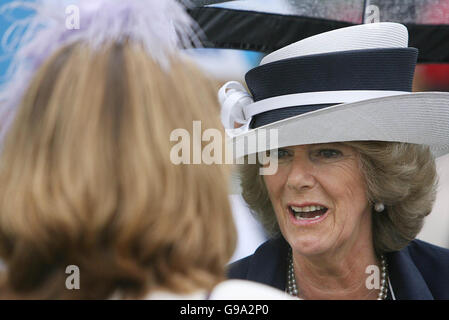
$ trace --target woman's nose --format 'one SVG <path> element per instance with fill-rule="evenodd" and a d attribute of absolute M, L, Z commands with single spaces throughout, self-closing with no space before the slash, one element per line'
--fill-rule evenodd
<path fill-rule="evenodd" d="M 306 157 L 300 156 L 302 157 L 295 157 L 291 163 L 290 168 L 287 179 L 287 187 L 294 190 L 301 191 L 305 189 L 309 189 L 313 188 L 316 183 L 316 180 L 314 175 L 314 171 L 313 164 Z"/>

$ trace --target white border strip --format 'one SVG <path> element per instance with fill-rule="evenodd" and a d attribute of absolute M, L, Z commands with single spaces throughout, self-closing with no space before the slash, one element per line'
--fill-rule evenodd
<path fill-rule="evenodd" d="M 289 58 L 304 56 L 315 54 L 330 53 L 352 50 L 372 49 L 381 48 L 406 48 L 408 45 L 408 29 L 403 25 L 398 23 L 386 22 L 379 22 L 352 26 L 333 30 L 315 35 L 296 42 L 271 53 L 264 57 L 259 65 L 261 65 Z"/>
<path fill-rule="evenodd" d="M 388 277 L 388 279 L 389 287 L 392 298 L 392 300 L 396 300 L 396 297 L 395 297 L 393 289 L 391 284 L 390 277 Z"/>
<path fill-rule="evenodd" d="M 264 99 L 248 105 L 243 108 L 245 119 L 249 119 L 253 116 L 271 110 L 295 106 L 326 104 L 330 104 L 351 103 L 376 98 L 408 94 L 412 92 L 401 91 L 371 90 L 345 90 L 343 91 L 330 91 L 310 92 L 285 95 Z"/>

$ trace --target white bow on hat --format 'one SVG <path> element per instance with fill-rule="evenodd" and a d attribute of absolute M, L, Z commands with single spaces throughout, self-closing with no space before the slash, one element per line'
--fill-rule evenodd
<path fill-rule="evenodd" d="M 248 129 L 251 118 L 247 119 L 244 112 L 244 107 L 253 103 L 253 99 L 242 84 L 236 81 L 230 81 L 221 87 L 218 93 L 218 97 L 222 108 L 221 111 L 221 120 L 229 135 L 233 135 Z M 235 123 L 241 124 L 240 128 L 235 128 Z"/>

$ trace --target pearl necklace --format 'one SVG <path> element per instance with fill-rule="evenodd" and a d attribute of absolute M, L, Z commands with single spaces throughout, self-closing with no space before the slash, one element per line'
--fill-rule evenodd
<path fill-rule="evenodd" d="M 287 284 L 286 292 L 291 295 L 297 297 L 298 295 L 298 291 L 294 271 L 293 261 L 291 249 L 289 252 L 288 261 Z M 386 299 L 387 295 L 388 288 L 387 283 L 388 276 L 387 271 L 387 266 L 385 257 L 381 254 L 381 266 L 382 264 L 381 271 L 382 269 L 381 276 L 382 276 L 381 285 L 377 300 L 382 300 Z"/>

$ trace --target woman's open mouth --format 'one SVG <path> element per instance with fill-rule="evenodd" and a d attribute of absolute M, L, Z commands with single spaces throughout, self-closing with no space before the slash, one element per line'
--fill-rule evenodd
<path fill-rule="evenodd" d="M 298 207 L 292 205 L 288 207 L 291 215 L 293 216 L 295 220 L 300 221 L 308 222 L 317 221 L 325 215 L 328 210 L 329 209 L 325 207 L 320 205 L 314 205 Z"/>

